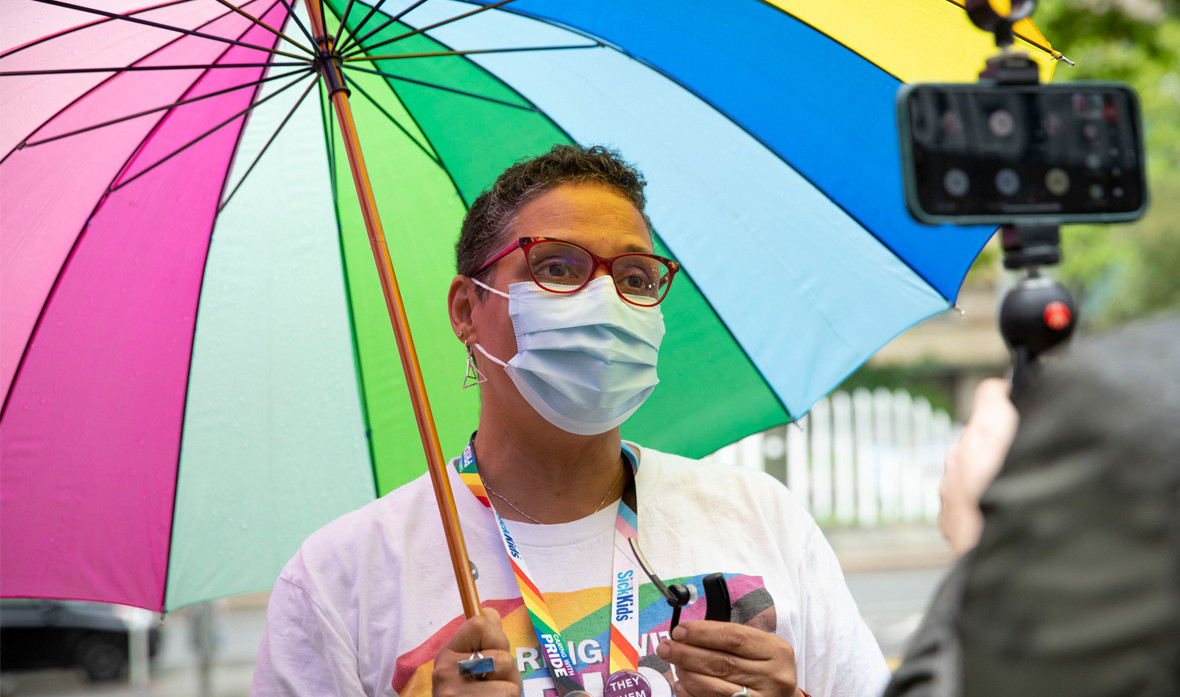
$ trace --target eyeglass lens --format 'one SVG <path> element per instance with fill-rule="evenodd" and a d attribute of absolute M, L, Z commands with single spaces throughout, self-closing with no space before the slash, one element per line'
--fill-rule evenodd
<path fill-rule="evenodd" d="M 529 247 L 528 261 L 533 279 L 541 288 L 556 292 L 569 292 L 588 283 L 597 266 L 593 257 L 585 250 L 572 244 L 556 241 L 542 241 Z M 618 257 L 614 260 L 611 271 L 616 288 L 625 299 L 639 305 L 651 306 L 659 303 L 664 295 L 671 276 L 671 271 L 668 266 L 655 257 L 641 254 L 631 254 Z"/>

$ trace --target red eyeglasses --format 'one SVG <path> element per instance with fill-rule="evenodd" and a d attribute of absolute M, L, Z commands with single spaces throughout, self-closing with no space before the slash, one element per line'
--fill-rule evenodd
<path fill-rule="evenodd" d="M 475 273 L 479 273 L 518 248 L 524 251 L 532 279 L 540 287 L 551 292 L 568 294 L 580 290 L 588 284 L 599 266 L 604 266 L 612 277 L 617 292 L 624 301 L 639 306 L 650 307 L 659 304 L 666 296 L 679 265 L 675 260 L 644 253 L 630 253 L 608 258 L 601 257 L 574 243 L 546 237 L 522 237 L 483 264 Z"/>

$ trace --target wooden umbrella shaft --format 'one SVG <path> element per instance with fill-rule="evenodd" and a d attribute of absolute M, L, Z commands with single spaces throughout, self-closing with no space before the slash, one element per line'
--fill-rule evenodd
<path fill-rule="evenodd" d="M 333 49 L 317 0 L 304 0 L 320 50 L 322 63 L 320 69 L 331 92 L 330 96 L 340 127 L 341 134 L 397 344 L 429 470 L 465 614 L 469 618 L 479 614 L 479 600 L 438 436 L 400 292 L 383 232 L 345 88 L 339 72 L 338 57 L 331 57 Z"/>

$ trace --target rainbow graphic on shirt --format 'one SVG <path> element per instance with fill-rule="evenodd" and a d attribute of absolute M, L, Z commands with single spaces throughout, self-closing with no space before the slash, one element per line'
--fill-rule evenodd
<path fill-rule="evenodd" d="M 609 666 L 611 588 L 605 586 L 572 592 L 543 594 L 556 625 L 567 643 L 567 649 L 585 689 L 596 697 L 600 697 Z M 524 603 L 518 598 L 484 601 L 483 605 L 499 611 L 523 680 L 523 697 L 557 697 Z M 654 653 L 658 643 L 668 637 L 671 608 L 652 584 L 642 584 L 638 592 L 639 625 L 639 669 L 653 687 L 653 697 L 672 697 L 672 667 Z M 458 615 L 419 646 L 397 658 L 392 684 L 394 691 L 403 697 L 430 695 L 434 657 L 465 619 Z M 726 574 L 733 611 L 732 620 L 770 632 L 776 629 L 777 617 L 773 601 L 759 576 Z M 704 618 L 706 606 L 702 583 L 703 575 L 668 580 L 668 582 L 696 585 L 699 600 L 683 609 L 681 622 Z"/>

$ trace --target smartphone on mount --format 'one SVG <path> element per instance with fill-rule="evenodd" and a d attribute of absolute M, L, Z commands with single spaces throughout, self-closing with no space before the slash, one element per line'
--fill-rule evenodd
<path fill-rule="evenodd" d="M 1126 84 L 1110 82 L 1080 82 L 1056 84 L 1010 85 L 984 82 L 957 84 L 908 84 L 898 92 L 897 107 L 907 208 L 916 219 L 926 224 L 1049 224 L 1131 221 L 1141 216 L 1147 204 L 1140 108 L 1136 93 Z"/>

